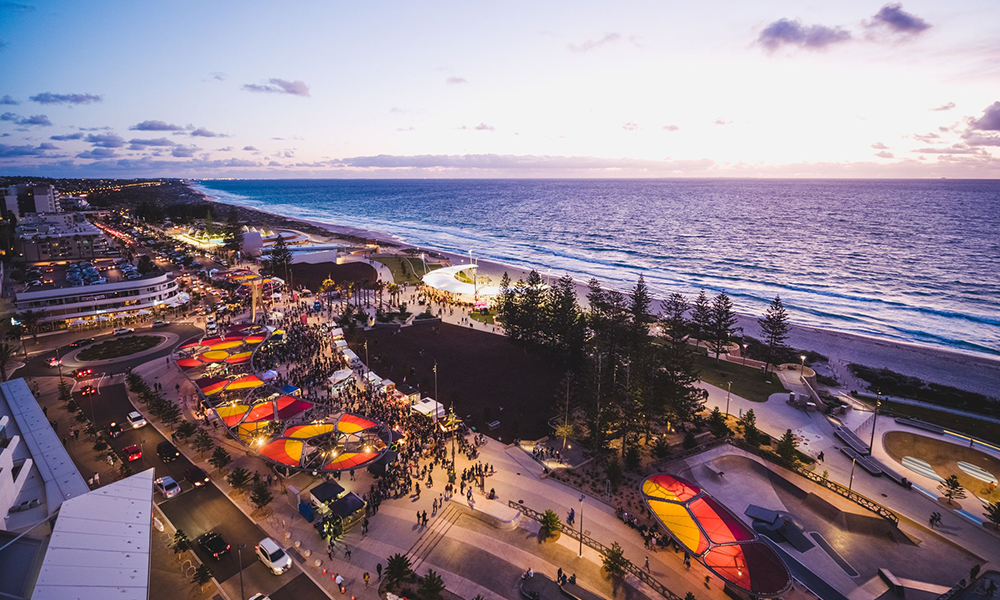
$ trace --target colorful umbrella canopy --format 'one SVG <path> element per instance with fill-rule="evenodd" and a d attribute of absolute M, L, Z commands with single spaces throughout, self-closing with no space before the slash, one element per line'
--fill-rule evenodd
<path fill-rule="evenodd" d="M 256 388 L 264 384 L 256 375 L 247 375 L 232 381 L 227 387 L 227 391 L 230 391 L 242 389 Z"/>
<path fill-rule="evenodd" d="M 183 368 L 190 368 L 200 366 L 204 363 L 195 358 L 184 358 L 177 360 L 177 365 Z"/>
<path fill-rule="evenodd" d="M 198 355 L 198 358 L 205 363 L 209 363 L 220 362 L 226 359 L 230 355 L 225 351 L 220 351 L 222 350 L 215 351 L 211 351 L 211 350 Z"/>
<path fill-rule="evenodd" d="M 231 355 L 223 361 L 226 363 L 229 364 L 240 364 L 249 361 L 253 353 L 248 351 L 249 352 L 243 352 Z"/>

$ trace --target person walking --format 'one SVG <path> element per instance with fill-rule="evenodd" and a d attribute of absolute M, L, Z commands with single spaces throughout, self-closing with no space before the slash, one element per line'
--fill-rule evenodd
<path fill-rule="evenodd" d="M 369 572 L 365 571 L 363 577 L 365 584 L 365 588 L 369 587 L 370 580 L 370 576 Z"/>
<path fill-rule="evenodd" d="M 651 573 L 651 569 L 649 559 L 647 555 L 645 558 L 645 568 L 648 573 Z"/>
<path fill-rule="evenodd" d="M 381 563 L 378 563 L 376 567 L 377 574 L 378 576 L 378 580 L 381 581 L 382 577 L 382 568 L 383 570 Z"/>

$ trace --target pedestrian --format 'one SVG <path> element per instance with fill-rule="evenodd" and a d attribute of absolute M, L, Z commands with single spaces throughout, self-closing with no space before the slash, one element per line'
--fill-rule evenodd
<path fill-rule="evenodd" d="M 382 567 L 381 563 L 377 563 L 376 569 L 379 581 L 381 581 L 382 575 Z"/>
<path fill-rule="evenodd" d="M 651 573 L 651 569 L 649 559 L 647 555 L 645 558 L 645 568 L 648 573 Z"/>
<path fill-rule="evenodd" d="M 349 547 L 345 547 L 345 556 L 349 561 L 353 553 Z"/>
<path fill-rule="evenodd" d="M 95 484 L 98 486 L 100 486 L 100 477 L 99 473 L 95 473 L 94 478 Z"/>
<path fill-rule="evenodd" d="M 417 523 L 419 526 L 420 524 L 422 519 L 421 512 L 422 511 L 416 511 Z"/>
<path fill-rule="evenodd" d="M 369 588 L 370 576 L 369 572 L 366 571 L 363 576 L 365 584 L 365 588 Z"/>

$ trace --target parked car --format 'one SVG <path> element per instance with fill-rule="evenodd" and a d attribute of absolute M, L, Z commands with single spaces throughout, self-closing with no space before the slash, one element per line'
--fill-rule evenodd
<path fill-rule="evenodd" d="M 134 429 L 143 427 L 147 425 L 147 421 L 140 413 L 136 411 L 131 411 L 127 416 L 128 421 Z"/>
<path fill-rule="evenodd" d="M 167 476 L 156 479 L 154 482 L 156 489 L 166 498 L 173 498 L 181 493 L 181 488 L 172 477 Z"/>
<path fill-rule="evenodd" d="M 186 479 L 196 487 L 200 487 L 206 485 L 210 480 L 209 476 L 204 470 L 199 467 L 192 465 L 186 470 L 185 475 Z"/>
<path fill-rule="evenodd" d="M 142 451 L 140 446 L 134 444 L 125 447 L 122 451 L 122 457 L 129 462 L 133 462 L 142 458 Z"/>
<path fill-rule="evenodd" d="M 79 378 L 85 378 L 91 376 L 93 373 L 93 369 L 87 368 L 78 368 L 73 372 L 74 377 Z"/>
<path fill-rule="evenodd" d="M 220 534 L 216 532 L 207 532 L 198 538 L 198 543 L 204 551 L 218 560 L 230 550 L 230 546 Z"/>
<path fill-rule="evenodd" d="M 289 570 L 292 565 L 291 557 L 281 549 L 281 548 L 271 537 L 266 537 L 259 542 L 256 546 L 257 556 L 274 575 L 280 575 Z"/>
<path fill-rule="evenodd" d="M 174 461 L 180 456 L 179 450 L 171 443 L 167 441 L 164 441 L 157 445 L 157 454 L 163 463 L 168 463 Z"/>
<path fill-rule="evenodd" d="M 117 328 L 113 330 L 113 336 L 119 336 L 134 333 L 134 328 L 127 328 L 123 327 L 121 328 Z"/>
<path fill-rule="evenodd" d="M 96 389 L 91 385 L 86 385 L 81 388 L 80 392 L 82 396 L 87 396 L 92 395 L 96 393 Z"/>
<path fill-rule="evenodd" d="M 109 426 L 108 433 L 111 438 L 116 438 L 120 436 L 124 432 L 124 428 L 120 423 L 112 422 Z"/>

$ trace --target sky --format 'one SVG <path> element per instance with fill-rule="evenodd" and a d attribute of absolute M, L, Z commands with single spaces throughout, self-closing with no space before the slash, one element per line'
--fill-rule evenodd
<path fill-rule="evenodd" d="M 72 177 L 308 178 L 313 177 L 722 177 L 995 178 L 1000 176 L 1000 4 L 994 0 L 875 2 L 759 1 L 697 2 L 615 0 L 438 2 L 434 1 L 165 2 L 0 0 L 0 174 Z"/>

